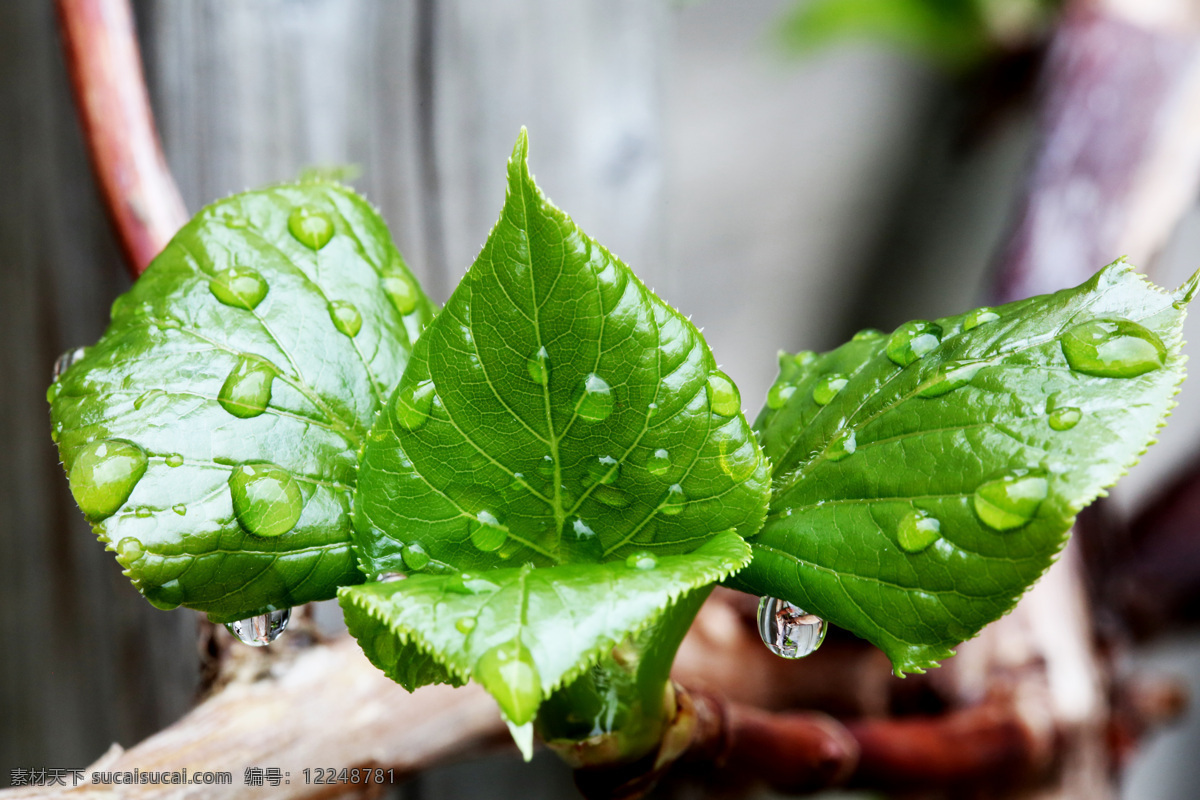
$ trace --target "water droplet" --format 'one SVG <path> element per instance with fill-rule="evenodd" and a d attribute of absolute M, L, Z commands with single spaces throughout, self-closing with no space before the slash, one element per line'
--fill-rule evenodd
<path fill-rule="evenodd" d="M 1005 531 L 1019 528 L 1029 523 L 1048 494 L 1048 483 L 1045 477 L 1034 474 L 1013 474 L 981 484 L 974 493 L 973 504 L 976 513 L 983 523 L 996 530 Z"/>
<path fill-rule="evenodd" d="M 1056 431 L 1064 431 L 1069 430 L 1076 426 L 1082 417 L 1082 411 L 1076 407 L 1063 407 L 1050 410 L 1048 418 L 1049 426 Z"/>
<path fill-rule="evenodd" d="M 415 310 L 420 300 L 420 291 L 415 282 L 404 272 L 394 268 L 383 275 L 382 284 L 385 292 L 398 312 L 402 315 L 408 314 Z"/>
<path fill-rule="evenodd" d="M 446 591 L 456 594 L 465 595 L 473 595 L 488 592 L 495 592 L 499 587 L 495 583 L 481 576 L 468 572 L 464 572 L 450 577 L 446 584 Z"/>
<path fill-rule="evenodd" d="M 362 326 L 362 316 L 354 305 L 346 301 L 331 301 L 328 305 L 329 314 L 334 327 L 341 333 L 350 338 L 356 337 Z"/>
<path fill-rule="evenodd" d="M 477 623 L 475 619 L 471 617 L 462 617 L 455 621 L 455 628 L 461 633 L 465 635 L 468 634 L 475 629 Z"/>
<path fill-rule="evenodd" d="M 290 619 L 290 608 L 286 608 L 226 624 L 226 628 L 243 643 L 252 646 L 266 646 L 278 638 L 285 631 Z"/>
<path fill-rule="evenodd" d="M 777 598 L 764 596 L 760 601 L 758 612 L 758 627 L 761 639 L 771 652 L 784 658 L 793 659 L 805 657 L 819 648 L 826 634 L 827 624 L 825 620 L 803 610 L 794 604 Z"/>
<path fill-rule="evenodd" d="M 521 641 L 509 641 L 496 646 L 484 653 L 474 667 L 473 677 L 493 695 L 508 721 L 516 725 L 521 725 L 532 720 L 542 700 L 542 691 L 539 674 L 531 653 Z"/>
<path fill-rule="evenodd" d="M 153 606 L 161 610 L 171 610 L 178 607 L 183 601 L 183 589 L 178 579 L 172 579 L 158 586 L 144 585 L 140 588 L 143 594 Z"/>
<path fill-rule="evenodd" d="M 140 506 L 134 509 L 134 513 L 135 517 L 143 519 L 150 518 L 153 514 L 153 509 L 147 506 Z"/>
<path fill-rule="evenodd" d="M 856 332 L 852 338 L 853 341 L 871 341 L 879 339 L 884 336 L 883 332 L 877 329 L 871 328 L 867 328 Z"/>
<path fill-rule="evenodd" d="M 294 238 L 307 247 L 314 250 L 320 250 L 330 241 L 334 234 L 334 225 L 332 219 L 324 212 L 310 206 L 301 206 L 294 209 L 288 217 L 288 230 Z"/>
<path fill-rule="evenodd" d="M 607 506 L 615 508 L 625 508 L 632 502 L 632 498 L 625 492 L 615 487 L 602 484 L 598 484 L 592 490 L 592 497 L 599 502 Z"/>
<path fill-rule="evenodd" d="M 427 422 L 435 394 L 435 388 L 432 380 L 427 379 L 414 384 L 410 384 L 400 389 L 397 393 L 393 408 L 396 422 L 406 430 L 414 431 L 420 428 Z"/>
<path fill-rule="evenodd" d="M 812 394 L 814 402 L 822 406 L 826 405 L 832 401 L 848 382 L 846 376 L 834 372 L 821 378 L 814 387 Z"/>
<path fill-rule="evenodd" d="M 652 402 L 648 404 L 647 411 L 647 418 L 652 418 L 658 414 L 659 408 L 658 403 Z"/>
<path fill-rule="evenodd" d="M 1000 318 L 999 314 L 989 307 L 980 307 L 972 311 L 965 315 L 962 327 L 964 331 L 970 331 L 980 326 L 994 321 Z"/>
<path fill-rule="evenodd" d="M 470 538 L 475 547 L 481 551 L 490 552 L 497 550 L 505 543 L 509 534 L 508 530 L 499 517 L 489 510 L 480 510 L 468 524 Z"/>
<path fill-rule="evenodd" d="M 804 368 L 815 362 L 818 357 L 814 351 L 802 351 L 795 354 L 792 358 L 793 363 L 797 366 Z"/>
<path fill-rule="evenodd" d="M 611 456 L 601 456 L 597 458 L 589 459 L 587 463 L 587 476 L 586 481 L 588 485 L 600 483 L 610 485 L 616 482 L 620 474 L 620 466 L 618 461 Z"/>
<path fill-rule="evenodd" d="M 135 410 L 141 410 L 144 405 L 158 398 L 166 395 L 165 391 L 161 389 L 150 389 L 137 397 L 132 405 Z"/>
<path fill-rule="evenodd" d="M 144 555 L 144 550 L 139 540 L 133 537 L 124 537 L 117 544 L 116 548 L 117 558 L 123 567 L 127 569 Z"/>
<path fill-rule="evenodd" d="M 941 537 L 940 530 L 940 521 L 936 518 L 921 510 L 915 509 L 909 512 L 901 519 L 897 533 L 898 543 L 903 550 L 913 554 L 921 552 L 926 549 Z"/>
<path fill-rule="evenodd" d="M 177 515 L 183 516 L 187 514 L 187 509 L 186 504 L 180 503 L 173 506 L 172 509 Z"/>
<path fill-rule="evenodd" d="M 826 455 L 829 460 L 835 462 L 840 461 L 854 454 L 857 448 L 856 435 L 855 431 L 851 430 L 847 430 L 840 433 L 832 440 L 826 451 Z"/>
<path fill-rule="evenodd" d="M 242 465 L 233 469 L 228 481 L 235 515 L 242 528 L 252 535 L 263 537 L 276 537 L 288 532 L 297 524 L 303 509 L 303 498 L 297 483 L 287 471 L 277 465 L 266 462 L 256 462 Z"/>
<path fill-rule="evenodd" d="M 252 418 L 262 414 L 270 403 L 273 382 L 276 372 L 271 364 L 257 357 L 247 355 L 241 357 L 222 385 L 218 395 L 218 401 L 224 410 L 238 418 Z"/>
<path fill-rule="evenodd" d="M 983 361 L 948 361 L 939 370 L 926 387 L 917 392 L 918 396 L 924 398 L 935 398 L 946 394 L 971 382 L 975 376 L 988 363 Z"/>
<path fill-rule="evenodd" d="M 403 546 L 401 554 L 404 565 L 413 571 L 420 571 L 430 564 L 431 558 L 425 549 L 418 543 L 413 542 Z"/>
<path fill-rule="evenodd" d="M 938 346 L 942 335 L 942 328 L 935 323 L 922 320 L 914 320 L 899 326 L 889 339 L 886 349 L 888 358 L 896 364 L 903 367 L 915 362 Z"/>
<path fill-rule="evenodd" d="M 609 417 L 613 411 L 614 399 L 610 385 L 602 378 L 593 372 L 585 377 L 576 392 L 575 401 L 577 415 L 582 419 L 593 422 L 601 421 Z"/>
<path fill-rule="evenodd" d="M 603 560 L 603 548 L 598 537 L 592 528 L 582 519 L 574 516 L 567 524 L 564 529 L 563 538 L 566 545 L 566 560 L 578 562 L 593 563 L 598 563 Z"/>
<path fill-rule="evenodd" d="M 534 382 L 544 386 L 548 384 L 549 376 L 549 358 L 548 353 L 545 347 L 541 347 L 535 354 L 528 359 L 527 366 L 528 373 L 530 377 Z"/>
<path fill-rule="evenodd" d="M 554 461 L 551 455 L 544 455 L 537 465 L 537 471 L 543 478 L 552 478 L 554 474 Z"/>
<path fill-rule="evenodd" d="M 83 358 L 86 353 L 87 348 L 83 347 L 78 347 L 65 352 L 57 358 L 53 366 L 52 377 L 55 381 L 74 364 Z"/>
<path fill-rule="evenodd" d="M 741 411 L 741 403 L 740 394 L 736 386 L 728 376 L 718 370 L 709 374 L 706 387 L 711 411 L 718 416 L 727 417 L 733 417 Z"/>
<path fill-rule="evenodd" d="M 183 465 L 184 461 L 184 457 L 180 454 L 176 453 L 172 453 L 167 455 L 164 460 L 168 467 L 175 468 Z"/>
<path fill-rule="evenodd" d="M 71 492 L 81 511 L 92 521 L 99 521 L 112 515 L 124 504 L 145 472 L 148 461 L 147 454 L 137 445 L 119 438 L 86 444 L 75 454 L 68 475 Z"/>
<path fill-rule="evenodd" d="M 795 392 L 797 387 L 789 382 L 780 379 L 770 388 L 767 398 L 767 405 L 769 409 L 777 410 L 783 407 Z"/>
<path fill-rule="evenodd" d="M 247 267 L 235 266 L 217 273 L 210 282 L 209 287 L 212 294 L 224 305 L 248 310 L 256 308 L 268 292 L 268 284 L 258 272 Z"/>
<path fill-rule="evenodd" d="M 660 513 L 670 516 L 677 515 L 682 512 L 686 503 L 686 496 L 680 484 L 673 484 L 668 488 L 659 508 Z"/>
<path fill-rule="evenodd" d="M 630 554 L 626 559 L 626 566 L 630 568 L 645 571 L 651 570 L 657 567 L 657 560 L 655 556 L 648 552 L 643 551 Z"/>
<path fill-rule="evenodd" d="M 226 226 L 232 229 L 246 229 L 251 225 L 250 220 L 244 216 L 236 215 L 231 215 L 223 218 L 223 221 Z"/>
<path fill-rule="evenodd" d="M 1167 352 L 1160 339 L 1151 331 L 1136 323 L 1126 320 L 1093 320 L 1076 326 L 1062 337 L 1062 347 L 1069 365 L 1075 370 L 1087 375 L 1112 378 L 1131 378 L 1161 368 L 1165 363 Z"/>
<path fill-rule="evenodd" d="M 656 476 L 663 476 L 668 472 L 671 466 L 670 452 L 665 449 L 660 448 L 653 451 L 648 458 L 646 464 L 646 468 L 649 473 Z"/>

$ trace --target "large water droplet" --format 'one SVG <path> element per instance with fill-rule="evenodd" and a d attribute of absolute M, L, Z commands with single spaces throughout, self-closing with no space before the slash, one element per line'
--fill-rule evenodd
<path fill-rule="evenodd" d="M 548 384 L 549 378 L 549 358 L 548 353 L 545 347 L 541 347 L 535 354 L 528 359 L 527 364 L 527 370 L 530 377 L 534 382 L 544 386 Z"/>
<path fill-rule="evenodd" d="M 613 456 L 602 456 L 595 458 L 589 459 L 587 465 L 587 484 L 603 484 L 610 485 L 616 482 L 620 475 L 620 464 Z"/>
<path fill-rule="evenodd" d="M 222 303 L 228 306 L 246 309 L 255 309 L 268 293 L 268 285 L 264 278 L 256 271 L 247 267 L 235 266 L 217 273 L 211 280 L 209 286 L 211 293 Z"/>
<path fill-rule="evenodd" d="M 626 559 L 626 564 L 628 568 L 645 571 L 656 569 L 658 563 L 656 557 L 651 553 L 644 551 L 640 551 L 629 555 Z"/>
<path fill-rule="evenodd" d="M 965 315 L 962 327 L 964 331 L 969 331 L 1000 318 L 999 314 L 989 307 L 980 307 L 972 311 Z"/>
<path fill-rule="evenodd" d="M 243 643 L 252 646 L 266 646 L 278 638 L 285 630 L 290 619 L 290 608 L 286 608 L 226 624 L 226 628 Z"/>
<path fill-rule="evenodd" d="M 595 422 L 604 420 L 611 415 L 614 405 L 614 399 L 610 385 L 598 375 L 591 373 L 585 377 L 576 392 L 575 400 L 578 417 L 588 421 Z"/>
<path fill-rule="evenodd" d="M 1154 333 L 1142 326 L 1127 320 L 1094 320 L 1075 326 L 1062 337 L 1062 347 L 1069 365 L 1077 371 L 1091 376 L 1114 378 L 1131 378 L 1161 368 L 1165 363 L 1167 352 L 1161 341 Z"/>
<path fill-rule="evenodd" d="M 468 523 L 469 533 L 472 544 L 481 551 L 490 552 L 497 550 L 505 543 L 508 538 L 509 533 L 507 528 L 499 517 L 490 510 L 480 510 Z"/>
<path fill-rule="evenodd" d="M 385 292 L 398 312 L 403 315 L 409 314 L 416 309 L 420 299 L 420 292 L 415 282 L 404 272 L 397 270 L 391 270 L 382 277 L 382 284 Z"/>
<path fill-rule="evenodd" d="M 909 321 L 895 330 L 888 341 L 886 351 L 888 358 L 896 364 L 903 367 L 916 361 L 933 350 L 940 344 L 943 329 L 935 323 L 922 320 Z"/>
<path fill-rule="evenodd" d="M 758 627 L 761 639 L 771 652 L 779 656 L 790 659 L 805 657 L 819 648 L 826 634 L 827 624 L 824 619 L 806 612 L 790 602 L 776 598 L 764 596 L 760 601 L 758 612 Z"/>
<path fill-rule="evenodd" d="M 508 721 L 516 725 L 522 725 L 532 720 L 542 700 L 540 677 L 530 650 L 521 641 L 509 641 L 496 646 L 484 653 L 475 666 L 473 677 L 493 695 Z"/>
<path fill-rule="evenodd" d="M 686 496 L 680 484 L 673 484 L 668 488 L 659 508 L 660 513 L 670 516 L 677 515 L 683 511 L 687 501 Z"/>
<path fill-rule="evenodd" d="M 52 377 L 55 381 L 75 363 L 82 359 L 86 353 L 87 348 L 83 347 L 78 347 L 65 352 L 57 358 L 53 366 Z"/>
<path fill-rule="evenodd" d="M 942 396 L 971 382 L 975 376 L 988 363 L 983 361 L 947 361 L 939 370 L 926 387 L 917 392 L 918 397 L 931 398 Z"/>
<path fill-rule="evenodd" d="M 1076 426 L 1082 417 L 1082 410 L 1076 407 L 1061 407 L 1050 410 L 1048 417 L 1048 423 L 1051 428 L 1056 431 L 1064 431 L 1069 430 Z"/>
<path fill-rule="evenodd" d="M 435 394 L 435 388 L 432 380 L 427 379 L 404 387 L 397 393 L 393 407 L 395 419 L 398 425 L 407 430 L 414 431 L 420 428 L 427 422 Z"/>
<path fill-rule="evenodd" d="M 261 537 L 276 537 L 288 532 L 297 524 L 303 509 L 303 498 L 298 485 L 290 473 L 277 465 L 266 462 L 254 462 L 234 468 L 228 481 L 232 498 L 234 513 L 241 527 L 249 533 Z"/>
<path fill-rule="evenodd" d="M 144 550 L 140 541 L 133 537 L 124 537 L 117 543 L 116 548 L 117 559 L 122 566 L 127 569 L 144 555 Z"/>
<path fill-rule="evenodd" d="M 567 560 L 588 563 L 598 563 L 603 560 L 603 548 L 598 536 L 590 526 L 582 519 L 578 517 L 572 517 L 567 523 L 563 531 L 563 540 L 567 544 L 566 551 Z"/>
<path fill-rule="evenodd" d="M 916 554 L 926 549 L 941 537 L 940 530 L 940 520 L 919 509 L 912 509 L 901 519 L 897 533 L 898 543 L 905 552 Z"/>
<path fill-rule="evenodd" d="M 1005 531 L 1019 528 L 1029 523 L 1048 494 L 1048 483 L 1045 477 L 1034 474 L 1013 474 L 981 484 L 973 495 L 973 505 L 976 513 L 983 523 L 996 530 Z"/>
<path fill-rule="evenodd" d="M 143 393 L 136 398 L 133 404 L 134 410 L 141 410 L 147 404 L 167 394 L 163 389 L 155 389 L 151 389 Z"/>
<path fill-rule="evenodd" d="M 309 206 L 302 206 L 294 209 L 288 217 L 288 230 L 294 238 L 307 247 L 314 250 L 320 250 L 330 241 L 334 234 L 334 225 L 332 220 L 325 212 Z"/>
<path fill-rule="evenodd" d="M 728 376 L 719 371 L 714 371 L 708 375 L 706 389 L 711 411 L 718 416 L 727 417 L 733 417 L 741 411 L 741 403 L 740 394 L 736 386 Z"/>
<path fill-rule="evenodd" d="M 356 337 L 362 326 L 362 315 L 354 305 L 346 301 L 331 301 L 328 305 L 328 311 L 334 327 L 341 333 L 350 338 Z"/>
<path fill-rule="evenodd" d="M 186 515 L 187 511 L 186 504 L 180 503 L 172 506 L 172 510 L 178 515 L 182 516 Z"/>
<path fill-rule="evenodd" d="M 855 453 L 857 448 L 856 435 L 855 431 L 851 430 L 847 430 L 840 433 L 832 440 L 826 451 L 827 458 L 831 461 L 837 462 L 842 460 Z"/>
<path fill-rule="evenodd" d="M 251 356 L 242 356 L 227 377 L 218 394 L 218 401 L 224 410 L 238 418 L 251 418 L 262 414 L 269 405 L 271 398 L 272 387 L 276 372 L 273 366 L 260 358 Z"/>
<path fill-rule="evenodd" d="M 173 453 L 168 455 L 163 459 L 168 467 L 175 468 L 183 465 L 184 461 L 184 457 L 178 453 Z"/>
<path fill-rule="evenodd" d="M 815 385 L 812 392 L 814 402 L 822 406 L 826 405 L 832 401 L 848 382 L 847 377 L 841 374 L 832 373 L 822 377 Z"/>
<path fill-rule="evenodd" d="M 404 565 L 413 571 L 421 571 L 430 563 L 431 558 L 425 549 L 418 543 L 415 542 L 404 545 L 401 551 L 401 555 Z"/>
<path fill-rule="evenodd" d="M 767 397 L 767 407 L 772 410 L 777 410 L 783 407 L 795 392 L 797 387 L 781 378 L 770 388 Z"/>
<path fill-rule="evenodd" d="M 653 451 L 647 459 L 646 468 L 649 473 L 656 476 L 663 476 L 668 472 L 671 466 L 671 460 L 669 452 L 665 449 L 660 448 Z"/>
<path fill-rule="evenodd" d="M 144 450 L 134 443 L 118 439 L 111 439 L 86 444 L 75 454 L 68 476 L 71 492 L 81 511 L 92 521 L 99 521 L 112 515 L 124 504 L 146 471 L 148 458 Z"/>
<path fill-rule="evenodd" d="M 477 624 L 476 620 L 471 617 L 462 617 L 455 621 L 455 629 L 464 635 L 468 634 L 474 630 Z"/>

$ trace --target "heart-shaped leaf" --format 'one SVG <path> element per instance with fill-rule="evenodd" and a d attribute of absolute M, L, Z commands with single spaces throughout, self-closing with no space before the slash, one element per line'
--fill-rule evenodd
<path fill-rule="evenodd" d="M 383 400 L 399 379 L 415 340 L 434 312 L 392 243 L 380 216 L 348 188 L 326 183 L 305 183 L 245 193 L 208 206 L 183 228 L 131 289 L 114 304 L 112 322 L 101 340 L 58 378 L 49 391 L 54 434 L 76 500 L 142 593 L 159 607 L 184 605 L 206 611 L 216 621 L 230 621 L 301 602 L 332 597 L 339 585 L 361 581 L 349 546 L 351 496 L 356 482 L 357 452 Z"/>
<path fill-rule="evenodd" d="M 784 598 L 875 643 L 889 655 L 897 673 L 921 670 L 952 654 L 951 648 L 1009 610 L 1052 561 L 1077 513 L 1135 463 L 1162 423 L 1183 376 L 1180 329 L 1196 280 L 1171 296 L 1118 261 L 1078 288 L 936 321 L 907 323 L 890 336 L 867 330 L 831 353 L 781 356 L 781 374 L 757 423 L 775 472 L 770 514 L 753 544 L 754 562 L 731 582 L 745 591 Z"/>

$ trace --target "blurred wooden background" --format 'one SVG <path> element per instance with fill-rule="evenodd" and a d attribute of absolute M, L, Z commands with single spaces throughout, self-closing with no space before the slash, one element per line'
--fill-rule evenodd
<path fill-rule="evenodd" d="M 907 57 L 854 46 L 800 62 L 784 59 L 767 43 L 770 26 L 784 4 L 775 0 L 718 0 L 686 4 L 641 0 L 257 0 L 135 1 L 150 90 L 166 152 L 189 209 L 243 188 L 294 178 L 306 167 L 358 166 L 355 186 L 380 206 L 399 245 L 435 300 L 443 301 L 481 245 L 502 204 L 505 161 L 521 124 L 530 128 L 532 168 L 552 199 L 702 327 L 753 415 L 774 375 L 776 349 L 828 348 L 862 325 L 888 328 L 908 318 L 953 313 L 975 302 L 1021 176 L 1031 137 L 1029 116 L 1015 113 L 967 151 L 957 147 L 954 121 L 962 103 L 948 79 Z M 128 283 L 92 185 L 70 101 L 50 2 L 0 3 L 0 336 L 0 439 L 7 453 L 0 466 L 0 787 L 13 767 L 84 767 L 114 741 L 129 745 L 185 711 L 196 685 L 195 619 L 190 611 L 158 612 L 138 598 L 75 510 L 49 438 L 44 392 L 55 356 L 101 335 L 109 305 Z M 405 792 L 410 797 L 570 797 L 570 776 L 550 762 L 534 777 L 519 765 L 496 761 L 428 774 Z M 1186 388 L 1166 438 L 1117 492 L 1122 505 L 1132 508 L 1200 442 L 1199 384 Z M 1176 284 L 1200 262 L 1200 215 L 1192 213 L 1156 267 L 1161 283 Z M 1153 766 L 1133 774 L 1128 797 L 1184 798 L 1198 765 Z M 1175 642 L 1157 656 L 1200 679 L 1195 649 Z M 1155 773 L 1158 788 L 1135 782 Z M 1178 738 L 1158 749 L 1190 747 Z"/>

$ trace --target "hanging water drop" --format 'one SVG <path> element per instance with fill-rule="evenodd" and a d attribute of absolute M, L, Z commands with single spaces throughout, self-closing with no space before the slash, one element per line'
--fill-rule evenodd
<path fill-rule="evenodd" d="M 301 206 L 294 209 L 289 216 L 287 225 L 290 233 L 300 243 L 313 250 L 320 250 L 331 240 L 334 234 L 334 224 L 329 215 L 318 209 L 307 206 Z"/>
<path fill-rule="evenodd" d="M 665 449 L 660 448 L 653 451 L 647 459 L 646 468 L 649 473 L 656 476 L 663 476 L 668 472 L 671 466 L 670 452 Z"/>
<path fill-rule="evenodd" d="M 483 654 L 475 665 L 472 677 L 492 694 L 508 721 L 518 725 L 522 725 L 533 720 L 543 697 L 539 673 L 530 651 L 520 640 L 506 642 L 495 646 Z"/>
<path fill-rule="evenodd" d="M 908 512 L 900 521 L 897 533 L 897 540 L 901 548 L 906 552 L 912 554 L 920 553 L 941 538 L 940 529 L 940 520 L 919 509 L 915 509 Z"/>
<path fill-rule="evenodd" d="M 394 416 L 397 424 L 406 430 L 414 431 L 422 427 L 428 420 L 435 394 L 435 388 L 432 380 L 427 379 L 402 387 L 397 393 L 393 406 Z"/>
<path fill-rule="evenodd" d="M 977 515 L 984 524 L 998 531 L 1014 530 L 1031 522 L 1048 493 L 1048 482 L 1044 476 L 1020 472 L 984 483 L 978 487 L 973 496 L 973 506 Z"/>
<path fill-rule="evenodd" d="M 1092 320 L 1073 327 L 1062 337 L 1062 349 L 1071 368 L 1086 375 L 1110 378 L 1131 378 L 1161 368 L 1166 363 L 1167 349 L 1153 332 L 1138 324 L 1127 320 Z"/>
<path fill-rule="evenodd" d="M 620 475 L 620 464 L 613 456 L 603 456 L 589 459 L 587 466 L 587 484 L 603 484 L 610 485 L 615 483 Z"/>
<path fill-rule="evenodd" d="M 935 323 L 923 320 L 909 321 L 895 330 L 887 342 L 886 352 L 889 359 L 901 367 L 906 366 L 918 360 L 933 350 L 940 344 L 943 329 Z"/>
<path fill-rule="evenodd" d="M 290 473 L 277 465 L 266 462 L 256 462 L 242 465 L 233 469 L 228 481 L 235 515 L 242 528 L 252 535 L 267 538 L 283 535 L 295 527 L 303 510 L 303 497 L 298 485 Z"/>
<path fill-rule="evenodd" d="M 226 624 L 226 628 L 238 639 L 245 644 L 258 647 L 267 645 L 276 640 L 285 631 L 290 619 L 291 608 L 285 608 Z"/>
<path fill-rule="evenodd" d="M 591 422 L 598 422 L 606 419 L 611 415 L 614 405 L 614 400 L 610 384 L 594 372 L 585 377 L 576 391 L 575 398 L 576 413 L 581 419 Z"/>
<path fill-rule="evenodd" d="M 989 307 L 981 307 L 971 311 L 965 315 L 962 327 L 964 331 L 970 331 L 980 326 L 999 319 L 1000 315 L 993 309 Z"/>
<path fill-rule="evenodd" d="M 680 514 L 683 510 L 686 504 L 686 496 L 680 484 L 674 484 L 668 488 L 659 508 L 660 513 L 670 516 L 674 516 Z"/>
<path fill-rule="evenodd" d="M 362 315 L 354 305 L 346 301 L 331 301 L 328 305 L 328 310 L 332 324 L 341 333 L 350 338 L 356 337 L 362 326 Z"/>
<path fill-rule="evenodd" d="M 565 560 L 570 561 L 588 563 L 600 563 L 603 559 L 603 548 L 598 536 L 590 526 L 582 519 L 578 517 L 573 517 L 567 522 L 563 532 L 563 541 L 565 545 Z"/>
<path fill-rule="evenodd" d="M 823 406 L 829 404 L 846 385 L 848 381 L 846 376 L 836 373 L 832 373 L 822 377 L 815 385 L 812 392 L 813 401 L 817 404 Z"/>
<path fill-rule="evenodd" d="M 276 372 L 273 365 L 255 356 L 244 355 L 239 360 L 224 382 L 218 394 L 218 401 L 222 408 L 230 414 L 241 419 L 253 418 L 264 413 L 270 402 L 273 382 Z"/>
<path fill-rule="evenodd" d="M 825 620 L 813 614 L 808 613 L 790 602 L 778 598 L 763 596 L 760 601 L 758 612 L 758 627 L 761 639 L 771 652 L 784 658 L 793 659 L 805 657 L 819 648 L 827 632 L 827 624 Z"/>
<path fill-rule="evenodd" d="M 235 266 L 217 273 L 211 280 L 209 284 L 210 291 L 218 301 L 227 306 L 250 310 L 256 308 L 268 293 L 268 284 L 258 272 L 247 267 Z"/>
<path fill-rule="evenodd" d="M 86 444 L 74 454 L 68 474 L 70 490 L 81 511 L 94 523 L 112 515 L 124 504 L 146 471 L 148 460 L 147 454 L 138 445 L 125 440 L 111 439 Z"/>
<path fill-rule="evenodd" d="M 709 374 L 706 385 L 710 409 L 715 414 L 722 417 L 733 417 L 741 411 L 741 403 L 740 394 L 736 386 L 728 376 L 718 370 Z"/>
<path fill-rule="evenodd" d="M 527 370 L 530 377 L 534 382 L 544 386 L 548 385 L 549 377 L 549 358 L 548 353 L 545 347 L 541 347 L 535 354 L 528 359 L 527 364 Z"/>

